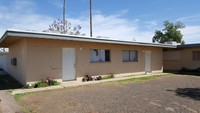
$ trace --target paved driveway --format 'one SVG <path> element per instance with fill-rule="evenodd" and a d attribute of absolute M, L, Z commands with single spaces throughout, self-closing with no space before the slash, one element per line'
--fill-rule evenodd
<path fill-rule="evenodd" d="M 86 86 L 75 88 L 68 88 L 60 90 L 42 92 L 28 95 L 22 98 L 21 105 L 25 106 L 30 108 L 26 112 L 51 113 L 174 113 L 200 113 L 200 77 L 195 76 L 178 75 L 174 76 L 164 76 L 154 80 L 150 80 L 143 82 L 132 83 L 120 84 L 116 84 L 110 83 L 94 85 Z"/>

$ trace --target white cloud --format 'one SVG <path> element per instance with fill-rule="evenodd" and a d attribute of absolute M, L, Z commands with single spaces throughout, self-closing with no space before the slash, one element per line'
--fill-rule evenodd
<path fill-rule="evenodd" d="M 134 38 L 138 41 L 147 42 L 151 42 L 151 38 L 153 37 L 154 31 L 150 30 L 151 31 L 139 31 L 139 24 L 141 23 L 139 19 L 129 20 L 122 17 L 122 14 L 123 16 L 125 12 L 123 11 L 121 11 L 121 13 L 110 15 L 107 16 L 100 13 L 96 14 L 93 15 L 93 36 L 102 36 L 109 37 L 113 39 L 126 40 L 131 40 Z M 70 22 L 76 24 L 81 24 L 82 28 L 82 32 L 86 34 L 87 35 L 89 35 L 89 17 L 85 16 L 83 17 L 78 18 L 80 19 L 70 19 Z M 148 25 L 152 24 L 152 21 L 148 23 Z M 146 22 L 145 24 L 147 24 Z"/>
<path fill-rule="evenodd" d="M 140 42 L 151 42 L 153 36 L 156 29 L 159 29 L 157 23 L 159 23 L 155 20 L 146 21 L 141 21 L 141 20 L 137 18 L 132 20 L 127 19 L 123 17 L 128 11 L 129 10 L 122 10 L 117 12 L 116 13 L 116 14 L 109 15 L 105 15 L 103 14 L 99 11 L 94 11 L 93 18 L 93 36 L 102 36 L 109 37 L 113 39 L 126 40 L 132 40 L 133 38 Z M 42 15 L 38 13 L 35 12 L 35 9 L 37 9 L 37 5 L 30 1 L 24 0 L 16 0 L 16 1 L 6 7 L 2 5 L 0 5 L 0 22 L 1 20 L 0 29 L 0 36 L 1 34 L 2 36 L 6 29 L 11 28 L 18 29 L 42 31 L 48 28 L 48 25 L 51 24 L 56 17 L 51 17 L 46 15 Z M 182 30 L 186 43 L 194 43 L 198 41 L 200 37 L 200 26 L 187 26 L 186 28 Z M 87 34 L 85 35 L 89 36 L 89 12 L 87 13 L 83 13 L 80 17 L 76 18 L 68 18 L 70 22 L 74 25 L 80 25 L 83 27 L 82 28 L 81 32 Z"/>
<path fill-rule="evenodd" d="M 157 26 L 157 21 L 156 20 L 152 20 L 152 21 L 143 22 L 147 25 L 145 25 L 147 29 L 155 29 Z"/>
<path fill-rule="evenodd" d="M 195 22 L 200 21 L 200 15 L 191 15 L 193 16 L 188 16 L 177 19 L 177 21 L 190 22 Z"/>
<path fill-rule="evenodd" d="M 132 40 L 133 36 L 137 41 L 151 42 L 151 38 L 154 34 L 150 31 L 139 31 L 139 25 L 140 21 L 139 19 L 129 20 L 122 17 L 124 15 L 129 11 L 127 10 L 122 10 L 117 13 L 112 15 L 104 15 L 100 12 L 94 14 L 93 17 L 93 32 L 94 36 L 102 36 L 109 37 L 113 39 L 128 40 Z M 0 11 L 0 20 L 2 24 L 1 25 L 0 33 L 2 34 L 5 30 L 6 29 L 11 28 L 18 29 L 33 30 L 42 31 L 48 28 L 48 25 L 52 23 L 54 19 L 55 18 L 44 15 L 39 14 L 34 11 L 34 9 L 28 10 L 23 10 L 29 7 L 33 7 L 38 8 L 35 4 L 30 1 L 24 1 L 16 1 L 8 7 L 5 7 L 0 5 L 0 9 L 4 9 Z M 89 18 L 87 14 L 85 14 L 78 18 L 68 18 L 70 22 L 74 25 L 79 25 L 83 26 L 81 32 L 87 34 L 85 35 L 89 35 Z M 10 7 L 14 7 L 12 9 L 8 8 Z"/>
<path fill-rule="evenodd" d="M 200 43 L 200 29 L 199 31 L 200 27 L 200 26 L 185 26 L 187 27 L 181 30 L 181 31 L 183 35 L 183 39 L 184 39 L 186 43 Z"/>
<path fill-rule="evenodd" d="M 32 30 L 36 30 L 41 31 L 48 28 L 48 26 L 54 19 L 51 17 L 43 15 L 38 14 L 34 12 L 34 8 L 36 8 L 36 6 L 33 2 L 25 0 L 18 0 L 14 2 L 13 3 L 8 5 L 8 7 L 5 7 L 0 5 L 0 9 L 3 9 L 1 10 L 0 11 L 0 16 L 1 26 L 0 33 L 1 33 L 7 29 L 22 29 L 26 30 L 27 29 Z"/>
<path fill-rule="evenodd" d="M 193 16 L 188 16 L 177 19 L 177 21 L 181 21 L 185 23 L 192 23 L 196 25 L 186 25 L 186 28 L 182 29 L 181 31 L 183 35 L 183 39 L 184 39 L 186 43 L 200 43 L 200 26 L 198 22 L 200 22 L 200 15 L 191 15 Z"/>
<path fill-rule="evenodd" d="M 48 0 L 48 3 L 51 4 L 51 5 L 61 9 L 62 7 L 63 9 L 63 0 L 62 1 L 60 0 Z"/>

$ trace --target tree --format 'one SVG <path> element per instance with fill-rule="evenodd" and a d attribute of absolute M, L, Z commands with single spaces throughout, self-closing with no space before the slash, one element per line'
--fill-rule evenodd
<path fill-rule="evenodd" d="M 180 30 L 181 29 L 185 27 L 183 23 L 179 21 L 175 23 L 176 24 L 170 22 L 167 20 L 168 21 L 164 21 L 164 26 L 166 27 L 162 30 L 157 30 L 156 29 L 155 34 L 152 39 L 153 42 L 157 42 L 162 43 L 171 41 L 175 41 L 175 42 L 183 44 L 185 43 L 183 39 L 182 38 L 183 36 Z"/>
<path fill-rule="evenodd" d="M 59 33 L 63 34 L 76 35 L 84 35 L 86 34 L 82 34 L 80 33 L 81 27 L 80 25 L 79 25 L 72 27 L 72 24 L 66 20 L 62 20 L 58 19 L 59 20 L 55 20 L 52 24 L 50 24 L 48 29 L 43 31 L 44 32 L 48 32 Z"/>

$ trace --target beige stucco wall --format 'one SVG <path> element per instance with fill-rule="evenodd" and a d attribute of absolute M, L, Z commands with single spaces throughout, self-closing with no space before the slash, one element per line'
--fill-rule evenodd
<path fill-rule="evenodd" d="M 57 40 L 39 39 L 33 39 L 29 38 L 28 40 L 27 38 L 27 74 L 26 76 L 27 82 L 41 80 L 39 79 L 44 79 L 49 76 L 53 77 L 57 79 L 62 79 L 62 48 L 75 48 L 76 50 L 76 74 L 78 78 L 87 74 L 92 75 L 97 75 L 113 73 L 115 74 L 120 73 L 145 72 L 144 71 L 144 50 L 148 50 L 152 51 L 152 70 L 162 72 L 163 62 L 163 55 L 162 48 L 154 47 L 135 46 L 121 45 L 108 44 L 98 43 L 70 41 Z M 107 49 L 111 50 L 111 62 L 91 63 L 90 62 L 90 49 Z M 138 62 L 122 62 L 122 50 L 138 50 Z"/>
<path fill-rule="evenodd" d="M 200 67 L 200 61 L 196 61 L 198 60 L 194 61 L 193 58 L 193 53 L 191 52 L 196 51 L 200 51 L 200 47 L 194 47 L 196 48 L 192 48 L 176 49 L 177 50 L 173 49 L 168 49 L 168 51 L 179 51 L 180 53 L 180 59 L 178 60 L 164 60 L 163 64 L 164 66 L 164 70 L 179 70 L 183 68 L 183 67 L 189 69 L 195 69 Z M 175 55 L 173 54 L 167 54 L 171 57 L 172 57 Z"/>
<path fill-rule="evenodd" d="M 8 73 L 23 84 L 27 83 L 26 82 L 26 62 L 27 64 L 26 60 L 27 48 L 26 43 L 26 39 L 23 39 L 10 46 L 9 47 L 8 62 L 8 67 L 9 65 L 8 72 Z M 11 58 L 17 58 L 17 65 L 15 66 L 11 65 Z"/>

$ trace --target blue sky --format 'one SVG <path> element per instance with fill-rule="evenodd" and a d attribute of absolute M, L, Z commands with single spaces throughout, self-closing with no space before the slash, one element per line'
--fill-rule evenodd
<path fill-rule="evenodd" d="M 129 40 L 136 39 L 136 41 L 145 42 L 151 42 L 155 30 L 163 28 L 163 21 L 168 20 L 172 22 L 181 21 L 185 24 L 186 28 L 182 29 L 183 37 L 186 43 L 200 43 L 200 0 L 194 0 L 191 1 L 187 0 L 93 0 L 93 32 L 94 36 L 102 36 L 109 37 L 113 39 L 125 40 Z M 0 0 L 0 36 L 4 33 L 7 28 L 16 29 L 31 30 L 42 31 L 48 28 L 48 25 L 52 23 L 54 19 L 62 18 L 62 12 L 63 0 Z M 81 25 L 82 27 L 81 32 L 89 36 L 89 0 L 66 0 L 66 15 L 68 20 L 74 25 Z"/>

